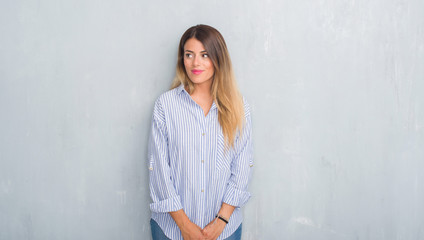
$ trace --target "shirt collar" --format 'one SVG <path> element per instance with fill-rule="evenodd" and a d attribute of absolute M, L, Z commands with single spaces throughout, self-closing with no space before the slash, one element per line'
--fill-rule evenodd
<path fill-rule="evenodd" d="M 217 108 L 217 107 L 214 100 L 213 102 L 210 110 L 213 110 Z"/>
<path fill-rule="evenodd" d="M 177 93 L 180 94 L 183 92 L 185 92 L 189 95 L 187 91 L 185 90 L 184 85 L 185 84 L 180 84 L 177 88 Z M 215 101 L 213 101 L 212 105 L 210 110 L 213 110 L 217 108 L 216 103 L 215 105 Z"/>
<path fill-rule="evenodd" d="M 184 91 L 185 91 L 184 84 L 180 84 L 177 88 L 177 93 L 179 94 Z"/>

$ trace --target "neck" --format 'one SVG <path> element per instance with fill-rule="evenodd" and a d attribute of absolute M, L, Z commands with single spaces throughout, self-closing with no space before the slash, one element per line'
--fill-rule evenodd
<path fill-rule="evenodd" d="M 212 95 L 211 93 L 212 81 L 208 81 L 200 84 L 194 84 L 194 92 L 193 90 L 192 95 L 203 96 L 201 97 L 206 97 L 210 98 Z"/>

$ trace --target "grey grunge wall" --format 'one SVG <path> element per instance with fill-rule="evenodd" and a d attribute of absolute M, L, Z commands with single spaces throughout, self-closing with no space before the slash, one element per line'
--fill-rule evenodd
<path fill-rule="evenodd" d="M 105 0 L 101 1 L 63 0 L 1 0 L 0 13 L 0 239 L 150 239 L 147 143 L 154 100 L 169 88 L 175 71 L 177 47 L 180 36 L 188 27 L 200 23 L 209 24 L 220 30 L 228 44 L 239 86 L 252 108 L 255 167 L 250 189 L 252 197 L 244 209 L 243 239 L 332 239 L 336 240 L 371 239 L 424 239 L 424 2 L 419 0 L 347 0 L 183 1 Z"/>

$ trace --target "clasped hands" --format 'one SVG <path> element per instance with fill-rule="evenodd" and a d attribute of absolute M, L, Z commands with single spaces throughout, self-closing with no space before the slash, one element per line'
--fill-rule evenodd
<path fill-rule="evenodd" d="M 183 236 L 184 240 L 216 240 L 222 232 L 224 230 L 226 223 L 216 218 L 210 222 L 205 228 L 201 228 L 195 224 L 191 222 L 181 231 Z"/>

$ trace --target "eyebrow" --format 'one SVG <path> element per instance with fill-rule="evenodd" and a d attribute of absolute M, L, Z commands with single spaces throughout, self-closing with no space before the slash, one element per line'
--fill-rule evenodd
<path fill-rule="evenodd" d="M 195 53 L 193 51 L 189 50 L 185 50 L 185 52 Z M 202 50 L 202 51 L 199 52 L 201 53 L 207 53 L 207 51 L 206 50 Z"/>

